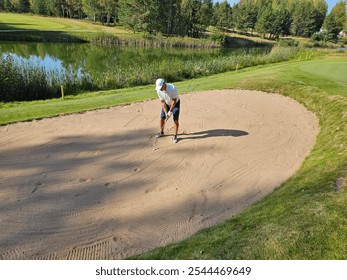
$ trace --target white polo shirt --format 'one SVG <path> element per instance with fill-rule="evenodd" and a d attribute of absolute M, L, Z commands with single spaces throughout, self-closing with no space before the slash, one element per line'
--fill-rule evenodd
<path fill-rule="evenodd" d="M 164 100 L 166 104 L 170 106 L 171 104 L 171 99 L 172 99 L 176 98 L 176 102 L 180 101 L 179 100 L 178 89 L 172 84 L 166 83 L 166 89 L 165 91 L 157 90 L 157 94 L 160 100 L 162 101 Z"/>

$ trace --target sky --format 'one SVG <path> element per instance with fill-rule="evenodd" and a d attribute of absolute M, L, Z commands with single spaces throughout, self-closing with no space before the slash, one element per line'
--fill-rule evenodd
<path fill-rule="evenodd" d="M 328 12 L 332 11 L 331 10 L 337 3 L 341 1 L 342 0 L 324 0 L 327 2 L 328 6 Z M 234 5 L 236 3 L 240 1 L 238 0 L 227 0 L 230 4 L 230 5 Z M 214 2 L 221 2 L 226 1 L 224 0 L 214 0 Z"/>

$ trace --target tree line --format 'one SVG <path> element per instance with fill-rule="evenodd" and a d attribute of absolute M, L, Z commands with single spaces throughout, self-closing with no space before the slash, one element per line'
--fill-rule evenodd
<path fill-rule="evenodd" d="M 0 11 L 23 13 L 30 12 L 34 14 L 81 19 L 87 18 L 92 21 L 110 25 L 119 25 L 129 28 L 135 32 L 142 32 L 152 34 L 161 34 L 165 36 L 185 36 L 198 38 L 204 36 L 206 28 L 211 26 L 221 31 L 232 30 L 247 33 L 256 33 L 274 40 L 282 36 L 291 35 L 305 37 L 314 37 L 318 39 L 335 41 L 338 35 L 346 26 L 346 0 L 338 2 L 328 15 L 328 6 L 325 0 L 241 0 L 236 4 L 232 6 L 226 1 L 222 2 L 215 2 L 211 0 L 86 0 L 0 0 Z M 317 34 L 323 27 L 324 31 Z"/>

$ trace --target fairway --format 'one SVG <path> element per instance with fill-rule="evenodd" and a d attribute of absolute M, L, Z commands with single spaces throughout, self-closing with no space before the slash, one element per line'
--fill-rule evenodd
<path fill-rule="evenodd" d="M 48 31 L 55 30 L 74 30 L 77 28 L 65 23 L 59 22 L 59 18 L 46 18 L 37 16 L 29 15 L 22 15 L 2 13 L 0 15 L 0 30 L 44 30 Z"/>
<path fill-rule="evenodd" d="M 74 32 L 78 31 L 89 32 L 97 32 L 120 33 L 129 33 L 129 31 L 122 29 L 118 27 L 110 27 L 102 25 L 94 24 L 88 21 L 54 17 L 46 17 L 24 14 L 20 14 L 0 13 L 0 32 L 9 31 L 15 31 L 19 30 L 24 31 L 55 31 Z"/>
<path fill-rule="evenodd" d="M 322 78 L 322 79 L 326 79 L 331 81 L 342 85 L 347 86 L 347 59 L 340 58 L 339 60 L 334 59 L 330 60 L 326 60 L 312 61 L 305 64 L 298 68 L 303 71 Z M 346 97 L 347 96 L 347 92 L 345 92 Z"/>

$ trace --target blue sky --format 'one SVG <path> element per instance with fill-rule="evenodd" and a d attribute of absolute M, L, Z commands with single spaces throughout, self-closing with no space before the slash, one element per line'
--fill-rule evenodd
<path fill-rule="evenodd" d="M 326 1 L 328 5 L 328 11 L 330 11 L 337 3 L 341 1 L 342 0 L 326 0 Z M 231 5 L 235 4 L 236 3 L 240 1 L 238 0 L 227 0 Z M 224 0 L 214 0 L 214 2 L 222 2 L 226 0 Z"/>

